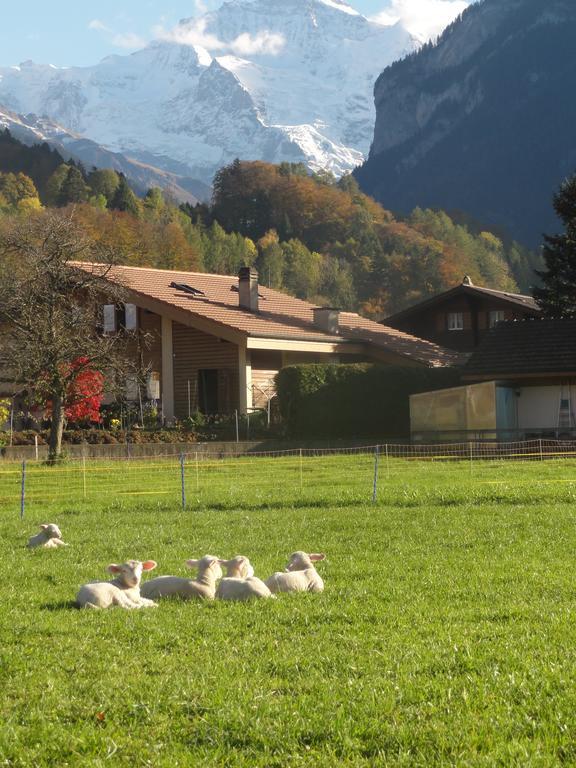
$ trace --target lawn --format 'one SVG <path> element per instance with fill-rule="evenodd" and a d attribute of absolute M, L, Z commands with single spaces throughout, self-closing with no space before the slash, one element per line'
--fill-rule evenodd
<path fill-rule="evenodd" d="M 254 459 L 185 465 L 186 509 L 182 510 L 177 462 L 139 470 L 137 463 L 91 464 L 86 487 L 79 467 L 33 468 L 24 521 L 19 520 L 18 467 L 3 466 L 0 478 L 0 551 L 4 568 L 0 596 L 0 766 L 240 766 L 247 768 L 306 766 L 547 766 L 576 764 L 576 504 L 576 464 L 571 460 L 535 462 L 381 462 L 377 502 L 371 503 L 374 461 L 372 456 Z M 282 595 L 278 600 L 249 604 L 163 602 L 157 610 L 84 612 L 70 606 L 79 584 L 105 576 L 106 564 L 132 558 L 158 560 L 158 573 L 185 574 L 184 560 L 210 553 L 225 557 L 246 553 L 262 577 L 281 567 L 294 549 L 326 552 L 327 560 L 318 566 L 327 587 L 322 595 Z M 39 522 L 58 522 L 70 548 L 54 551 L 28 551 L 24 544 Z"/>

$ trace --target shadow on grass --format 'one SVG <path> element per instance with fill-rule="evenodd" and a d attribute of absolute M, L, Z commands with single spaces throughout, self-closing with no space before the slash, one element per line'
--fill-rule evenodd
<path fill-rule="evenodd" d="M 74 600 L 64 600 L 55 602 L 45 603 L 40 606 L 41 610 L 54 611 L 67 611 L 71 609 L 77 610 L 79 608 L 77 604 Z"/>
<path fill-rule="evenodd" d="M 288 507 L 289 509 L 332 508 L 342 508 L 357 507 L 366 504 L 366 500 L 358 499 L 334 500 L 326 499 L 322 500 L 316 499 L 301 499 L 303 500 L 283 501 L 264 501 L 255 503 L 237 502 L 235 505 L 228 502 L 216 502 L 212 504 L 204 504 L 200 507 L 195 508 L 191 507 L 189 511 L 211 512 L 216 511 L 222 512 L 241 511 L 257 511 L 274 510 L 285 511 Z"/>

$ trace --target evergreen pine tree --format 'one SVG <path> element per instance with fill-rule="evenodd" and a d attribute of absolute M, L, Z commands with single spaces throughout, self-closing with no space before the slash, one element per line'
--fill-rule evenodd
<path fill-rule="evenodd" d="M 576 318 L 576 174 L 563 183 L 559 191 L 554 197 L 554 209 L 565 226 L 565 234 L 546 236 L 543 249 L 543 256 L 546 269 L 535 273 L 541 278 L 542 287 L 533 289 L 534 297 L 541 307 L 545 316 L 561 318 Z"/>
<path fill-rule="evenodd" d="M 130 213 L 137 216 L 140 212 L 140 207 L 136 196 L 130 188 L 124 175 L 125 174 L 119 174 L 119 183 L 112 200 L 109 206 L 111 209 Z"/>
<path fill-rule="evenodd" d="M 78 168 L 71 166 L 60 188 L 58 199 L 58 206 L 64 206 L 70 203 L 77 203 L 84 202 L 88 199 L 89 189 L 84 181 L 82 174 Z"/>

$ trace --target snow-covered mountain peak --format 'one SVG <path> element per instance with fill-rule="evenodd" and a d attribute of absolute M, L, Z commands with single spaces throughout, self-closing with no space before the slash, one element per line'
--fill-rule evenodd
<path fill-rule="evenodd" d="M 17 69 L 0 68 L 0 102 L 17 113 L 46 115 L 66 128 L 113 151 L 126 153 L 145 163 L 210 182 L 216 169 L 235 158 L 303 162 L 313 169 L 328 168 L 337 174 L 346 173 L 362 161 L 370 146 L 374 120 L 372 92 L 375 79 L 386 65 L 415 49 L 417 43 L 401 25 L 383 26 L 367 19 L 342 0 L 229 0 L 217 11 L 183 21 L 138 52 L 125 56 L 110 56 L 93 67 L 60 69 L 28 63 Z"/>

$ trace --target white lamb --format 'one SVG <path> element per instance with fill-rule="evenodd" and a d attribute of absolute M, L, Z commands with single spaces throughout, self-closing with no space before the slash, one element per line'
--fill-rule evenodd
<path fill-rule="evenodd" d="M 42 547 L 47 549 L 52 548 L 56 548 L 69 545 L 62 541 L 62 534 L 59 528 L 56 524 L 40 524 L 40 533 L 39 533 L 31 537 L 28 542 L 27 547 L 30 548 Z"/>
<path fill-rule="evenodd" d="M 291 555 L 285 572 L 276 572 L 267 579 L 265 583 L 272 593 L 285 592 L 322 592 L 324 588 L 324 583 L 314 566 L 314 562 L 324 560 L 326 556 L 321 553 L 314 553 L 308 554 L 302 551 L 297 551 Z"/>
<path fill-rule="evenodd" d="M 206 555 L 198 560 L 187 560 L 186 565 L 191 568 L 198 568 L 197 579 L 190 579 L 173 576 L 161 576 L 148 581 L 142 588 L 142 594 L 147 597 L 155 599 L 165 597 L 179 597 L 185 599 L 204 599 L 213 600 L 215 596 L 216 583 L 222 576 L 221 565 L 223 561 L 216 557 L 210 555 Z"/>
<path fill-rule="evenodd" d="M 139 609 L 145 607 L 157 607 L 156 603 L 140 595 L 140 583 L 143 571 L 153 570 L 158 565 L 154 560 L 148 560 L 143 562 L 135 560 L 130 560 L 123 564 L 110 564 L 107 569 L 110 573 L 118 574 L 116 578 L 110 581 L 93 582 L 83 585 L 78 592 L 76 599 L 77 606 L 82 608 L 101 609 L 117 606 L 126 609 Z"/>
<path fill-rule="evenodd" d="M 239 555 L 222 563 L 227 568 L 227 575 L 218 586 L 216 597 L 223 600 L 246 601 L 251 599 L 268 598 L 274 598 L 270 590 L 262 580 L 254 576 L 254 570 L 248 558 L 244 556 Z"/>

